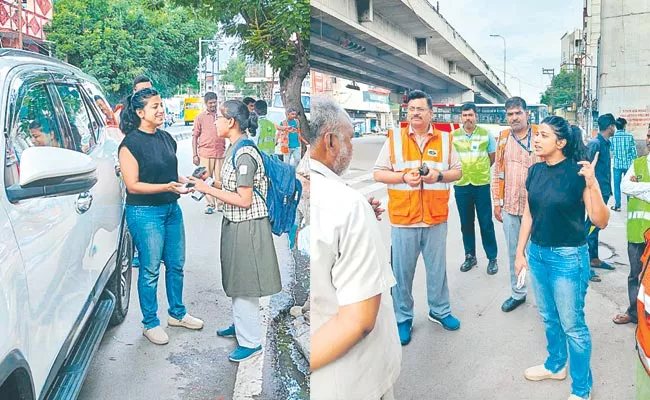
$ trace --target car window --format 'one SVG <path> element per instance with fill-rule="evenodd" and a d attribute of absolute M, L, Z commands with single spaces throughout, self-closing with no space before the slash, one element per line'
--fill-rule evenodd
<path fill-rule="evenodd" d="M 112 127 L 117 127 L 117 121 L 114 115 L 113 109 L 98 85 L 89 81 L 84 81 L 82 85 L 84 89 L 89 95 L 94 102 L 96 114 L 100 119 L 100 123 Z"/>
<path fill-rule="evenodd" d="M 70 127 L 75 150 L 87 153 L 93 148 L 96 143 L 96 139 L 99 128 L 99 124 L 89 111 L 82 97 L 80 92 L 76 86 L 63 84 L 56 84 L 56 88 L 67 115 Z"/>
<path fill-rule="evenodd" d="M 22 98 L 18 99 L 18 116 L 7 140 L 7 147 L 5 153 L 5 183 L 9 186 L 18 182 L 21 155 L 24 150 L 30 147 L 43 146 L 66 148 L 71 148 L 71 144 L 62 133 L 56 121 L 54 110 L 46 85 L 40 84 L 28 89 Z"/>

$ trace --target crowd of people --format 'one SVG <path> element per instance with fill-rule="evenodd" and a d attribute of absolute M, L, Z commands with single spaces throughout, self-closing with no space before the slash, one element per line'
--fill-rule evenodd
<path fill-rule="evenodd" d="M 598 257 L 598 232 L 607 227 L 611 212 L 621 212 L 621 192 L 628 196 L 629 309 L 613 318 L 615 324 L 638 323 L 637 308 L 645 305 L 642 277 L 642 256 L 646 247 L 644 235 L 650 226 L 650 179 L 647 156 L 638 158 L 634 138 L 625 131 L 626 120 L 605 113 L 598 118 L 599 132 L 585 145 L 581 129 L 559 116 L 546 117 L 539 125 L 531 125 L 525 100 L 514 96 L 504 103 L 508 125 L 496 138 L 476 124 L 476 106 L 469 102 L 461 107 L 462 127 L 450 133 L 439 131 L 432 125 L 432 101 L 429 95 L 416 89 L 408 94 L 408 118 L 394 131 L 390 131 L 374 165 L 374 180 L 387 184 L 388 200 L 387 209 L 391 227 L 390 262 L 375 224 L 383 209 L 343 183 L 341 176 L 351 162 L 353 129 L 348 115 L 334 100 L 324 97 L 312 99 L 310 129 L 312 196 L 311 294 L 312 298 L 312 399 L 393 399 L 393 386 L 399 377 L 402 347 L 412 341 L 414 306 L 412 287 L 418 257 L 422 253 L 425 269 L 429 320 L 451 331 L 460 329 L 460 320 L 452 312 L 446 273 L 446 245 L 451 185 L 459 212 L 465 259 L 459 269 L 466 273 L 477 266 L 475 228 L 476 213 L 487 260 L 486 275 L 498 274 L 497 247 L 493 218 L 503 225 L 509 264 L 510 293 L 500 309 L 508 314 L 526 302 L 529 289 L 533 292 L 546 335 L 547 360 L 522 372 L 528 381 L 572 378 L 570 400 L 592 398 L 591 338 L 584 314 L 585 298 L 590 282 L 600 281 L 593 268 L 615 268 Z M 643 373 L 650 370 L 650 330 L 644 318 L 645 336 L 638 339 Z M 608 206 L 613 170 L 615 203 Z M 650 126 L 647 141 L 650 148 Z"/>
<path fill-rule="evenodd" d="M 183 302 L 183 289 L 185 258 L 185 232 L 182 210 L 178 203 L 179 197 L 195 192 L 204 194 L 206 215 L 219 211 L 223 215 L 220 232 L 220 264 L 223 289 L 232 300 L 232 324 L 216 331 L 218 336 L 235 338 L 238 344 L 227 358 L 238 363 L 262 352 L 262 335 L 259 299 L 280 292 L 282 288 L 278 260 L 272 235 L 267 202 L 269 179 L 260 153 L 250 146 L 236 146 L 240 142 L 253 138 L 262 152 L 274 154 L 277 142 L 292 143 L 291 135 L 301 133 L 294 110 L 288 110 L 284 126 L 277 126 L 266 119 L 266 101 L 250 99 L 225 101 L 220 104 L 214 92 L 204 94 L 205 110 L 195 118 L 192 137 L 192 161 L 194 165 L 203 167 L 198 175 L 184 177 L 178 173 L 177 143 L 169 133 L 162 129 L 165 116 L 165 108 L 161 97 L 149 78 L 142 76 L 134 79 L 133 92 L 113 111 L 105 104 L 98 104 L 112 124 L 118 125 L 125 137 L 119 147 L 119 170 L 126 186 L 126 219 L 137 253 L 133 266 L 139 266 L 138 283 L 138 298 L 143 317 L 143 335 L 153 344 L 162 345 L 169 343 L 169 336 L 158 318 L 157 287 L 161 265 L 164 264 L 168 312 L 167 326 L 199 330 L 203 328 L 203 321 L 189 314 Z M 44 135 L 35 125 L 33 136 L 36 140 L 54 140 Z M 210 176 L 212 184 L 206 182 Z"/>

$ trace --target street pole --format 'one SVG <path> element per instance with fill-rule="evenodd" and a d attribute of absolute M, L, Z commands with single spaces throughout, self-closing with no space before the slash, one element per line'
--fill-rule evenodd
<path fill-rule="evenodd" d="M 493 37 L 498 37 L 502 39 L 503 41 L 504 50 L 503 57 L 504 69 L 503 80 L 504 86 L 508 86 L 506 84 L 506 75 L 507 71 L 506 64 L 506 40 L 504 36 L 496 34 L 491 34 L 488 36 Z"/>
<path fill-rule="evenodd" d="M 21 0 L 16 0 L 17 11 L 18 17 L 18 47 L 21 51 L 23 49 L 23 45 L 22 24 L 22 7 Z"/>
<path fill-rule="evenodd" d="M 202 82 L 201 78 L 202 70 L 202 39 L 199 38 L 199 57 L 198 72 L 199 92 L 199 96 L 202 92 Z"/>

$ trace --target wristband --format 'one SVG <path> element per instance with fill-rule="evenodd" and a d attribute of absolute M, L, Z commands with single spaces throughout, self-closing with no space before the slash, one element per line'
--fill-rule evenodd
<path fill-rule="evenodd" d="M 406 183 L 405 177 L 407 173 L 403 173 L 402 178 L 403 183 Z"/>

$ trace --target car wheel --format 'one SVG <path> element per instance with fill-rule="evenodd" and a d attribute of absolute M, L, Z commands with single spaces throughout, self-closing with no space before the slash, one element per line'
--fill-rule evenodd
<path fill-rule="evenodd" d="M 119 246 L 115 271 L 106 288 L 116 297 L 116 304 L 109 324 L 112 326 L 117 325 L 123 322 L 128 312 L 130 300 L 132 273 L 132 263 L 134 251 L 134 245 L 129 231 L 124 221 Z"/>

